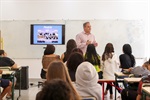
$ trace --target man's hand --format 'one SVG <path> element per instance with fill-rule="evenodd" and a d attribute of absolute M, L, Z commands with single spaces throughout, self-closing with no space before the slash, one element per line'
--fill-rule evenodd
<path fill-rule="evenodd" d="M 87 40 L 86 45 L 92 44 L 91 43 L 91 41 Z"/>
<path fill-rule="evenodd" d="M 95 47 L 98 46 L 98 43 L 93 43 Z"/>

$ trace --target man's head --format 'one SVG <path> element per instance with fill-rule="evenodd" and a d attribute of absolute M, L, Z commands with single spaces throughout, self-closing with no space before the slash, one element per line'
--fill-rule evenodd
<path fill-rule="evenodd" d="M 7 55 L 4 50 L 0 50 L 0 56 L 4 57 L 7 56 Z"/>
<path fill-rule="evenodd" d="M 85 33 L 90 34 L 91 31 L 91 27 L 90 22 L 85 22 L 83 25 L 83 26 Z"/>

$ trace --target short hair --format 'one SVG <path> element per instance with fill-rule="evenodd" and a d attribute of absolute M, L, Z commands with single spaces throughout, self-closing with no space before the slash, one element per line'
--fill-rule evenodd
<path fill-rule="evenodd" d="M 86 22 L 84 23 L 83 24 L 83 28 L 86 27 L 87 24 L 91 22 Z"/>
<path fill-rule="evenodd" d="M 0 55 L 2 55 L 6 52 L 4 50 L 0 50 Z"/>
<path fill-rule="evenodd" d="M 45 48 L 44 55 L 54 54 L 53 53 L 55 52 L 55 48 L 54 45 L 50 44 L 48 46 L 47 44 L 46 50 Z"/>
<path fill-rule="evenodd" d="M 38 94 L 37 92 L 36 99 L 37 100 L 71 100 L 72 96 L 72 92 L 70 87 L 68 83 L 60 79 L 54 79 L 48 82 L 45 82 L 45 83 L 42 89 Z"/>

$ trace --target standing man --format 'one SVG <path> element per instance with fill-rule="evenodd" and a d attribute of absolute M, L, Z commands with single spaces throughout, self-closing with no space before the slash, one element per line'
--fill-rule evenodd
<path fill-rule="evenodd" d="M 85 55 L 85 53 L 87 48 L 87 45 L 92 44 L 94 44 L 95 48 L 98 44 L 95 40 L 95 38 L 93 34 L 91 34 L 91 27 L 90 22 L 85 22 L 83 25 L 83 27 L 84 31 L 76 35 L 76 39 L 77 47 L 81 49 Z"/>

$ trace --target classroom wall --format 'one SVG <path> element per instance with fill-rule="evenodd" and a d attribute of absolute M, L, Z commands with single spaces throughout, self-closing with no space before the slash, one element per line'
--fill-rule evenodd
<path fill-rule="evenodd" d="M 144 57 L 150 57 L 150 40 L 149 42 L 150 34 L 149 36 L 150 30 L 150 1 L 148 0 L 93 0 L 43 0 L 1 0 L 0 3 L 1 7 L 0 8 L 0 20 L 51 20 L 84 20 L 105 19 L 114 19 L 135 20 L 143 20 L 145 23 L 145 35 L 146 33 L 145 40 L 145 44 L 142 44 L 146 46 L 145 53 Z M 42 66 L 41 65 L 41 59 L 13 59 L 20 65 L 28 65 L 29 67 L 29 77 L 32 78 L 39 78 L 40 70 Z M 0 30 L 2 25 L 3 24 L 0 24 Z M 6 34 L 2 33 L 2 36 Z M 64 52 L 63 50 L 62 53 Z"/>

